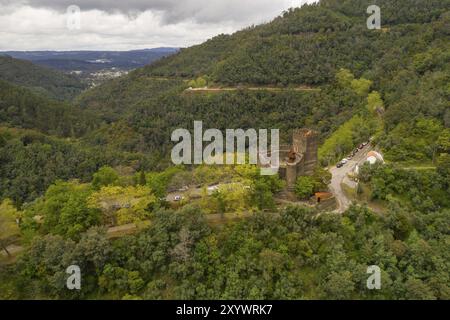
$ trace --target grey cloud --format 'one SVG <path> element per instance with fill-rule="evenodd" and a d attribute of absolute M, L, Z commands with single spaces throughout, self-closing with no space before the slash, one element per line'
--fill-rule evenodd
<path fill-rule="evenodd" d="M 279 8 L 292 1 L 286 0 L 180 0 L 91 0 L 0 0 L 0 4 L 7 4 L 18 3 L 27 5 L 38 8 L 48 8 L 62 12 L 66 10 L 69 5 L 77 5 L 83 10 L 92 10 L 96 9 L 110 13 L 115 13 L 120 12 L 133 17 L 146 10 L 156 11 L 162 14 L 163 22 L 169 24 L 190 20 L 199 23 L 217 23 L 222 21 L 243 22 L 247 22 L 257 20 L 271 16 Z"/>
<path fill-rule="evenodd" d="M 164 46 L 188 46 L 200 43 L 220 33 L 231 33 L 247 26 L 271 20 L 289 7 L 301 5 L 307 0 L 151 0 L 144 1 L 134 0 L 112 1 L 92 0 L 0 0 L 0 50 L 123 50 Z M 82 11 L 82 29 L 76 32 L 69 31 L 66 26 L 66 10 L 71 5 L 78 5 Z"/>

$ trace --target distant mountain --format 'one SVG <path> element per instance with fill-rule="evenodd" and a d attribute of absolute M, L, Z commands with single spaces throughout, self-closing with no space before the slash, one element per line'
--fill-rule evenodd
<path fill-rule="evenodd" d="M 26 87 L 36 92 L 41 93 L 49 97 L 59 100 L 70 100 L 83 91 L 87 87 L 75 77 L 65 74 L 55 70 L 33 64 L 32 62 L 17 59 L 4 55 L 0 55 L 0 79 L 20 86 Z"/>
<path fill-rule="evenodd" d="M 8 55 L 14 58 L 32 61 L 34 63 L 43 66 L 49 67 L 63 71 L 81 71 L 90 72 L 115 68 L 123 70 L 130 70 L 145 66 L 161 58 L 166 57 L 178 52 L 179 48 L 156 48 L 154 49 L 149 49 L 126 51 L 10 51 L 0 53 L 4 55 Z"/>

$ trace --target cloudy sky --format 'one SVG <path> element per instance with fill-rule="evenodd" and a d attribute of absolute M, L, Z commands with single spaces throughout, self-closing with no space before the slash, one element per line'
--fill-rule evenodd
<path fill-rule="evenodd" d="M 184 47 L 200 43 L 220 33 L 231 33 L 244 27 L 270 21 L 288 8 L 300 6 L 304 3 L 316 2 L 314 0 L 0 0 L 0 51 L 13 50 L 122 50 L 152 48 L 164 46 Z M 82 11 L 77 15 L 76 7 Z"/>

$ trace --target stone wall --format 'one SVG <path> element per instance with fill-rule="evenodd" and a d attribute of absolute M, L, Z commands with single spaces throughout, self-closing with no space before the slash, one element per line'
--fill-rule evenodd
<path fill-rule="evenodd" d="M 317 133 L 311 130 L 307 129 L 298 129 L 293 131 L 293 147 L 296 152 L 303 154 L 303 162 L 302 166 L 298 175 L 307 175 L 305 176 L 313 175 L 315 169 L 318 164 L 318 137 Z"/>

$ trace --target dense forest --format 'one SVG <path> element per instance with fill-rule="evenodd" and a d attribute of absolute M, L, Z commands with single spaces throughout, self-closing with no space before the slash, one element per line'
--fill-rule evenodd
<path fill-rule="evenodd" d="M 444 299 L 450 299 L 450 60 L 450 0 L 322 0 L 318 3 L 288 10 L 269 23 L 244 29 L 231 35 L 221 35 L 87 91 L 59 75 L 44 76 L 40 67 L 27 67 L 24 78 L 20 61 L 0 57 L 0 248 L 6 253 L 0 257 L 0 299 Z M 366 165 L 360 168 L 354 204 L 343 214 L 318 210 L 306 202 L 280 206 L 279 197 L 285 186 L 280 178 L 260 176 L 256 166 L 199 166 L 175 167 L 170 163 L 171 132 L 178 128 L 192 129 L 194 120 L 202 120 L 205 128 L 279 128 L 283 142 L 289 142 L 292 129 L 307 127 L 319 132 L 319 165 L 313 176 L 298 180 L 295 192 L 300 201 L 310 198 L 316 191 L 326 191 L 330 179 L 327 169 L 368 139 L 387 161 L 382 165 Z M 79 292 L 65 289 L 66 268 L 71 265 L 81 266 L 84 284 Z M 382 269 L 383 289 L 371 291 L 366 288 L 367 266 L 377 265 Z M 374 3 L 381 7 L 382 30 L 368 30 L 366 8 Z M 112 237 L 110 228 L 132 225 L 134 232 Z M 174 202 L 166 199 L 187 187 L 196 191 Z M 12 245 L 23 247 L 21 253 L 13 259 L 7 249 Z M 217 91 L 196 91 L 191 88 L 213 88 Z"/>
<path fill-rule="evenodd" d="M 86 87 L 86 85 L 80 82 L 80 80 L 72 76 L 64 74 L 52 69 L 36 65 L 28 61 L 16 59 L 6 55 L 0 55 L 0 80 L 8 81 L 8 82 L 29 88 L 35 92 L 44 94 L 54 99 L 63 100 L 70 100 L 82 92 Z"/>

